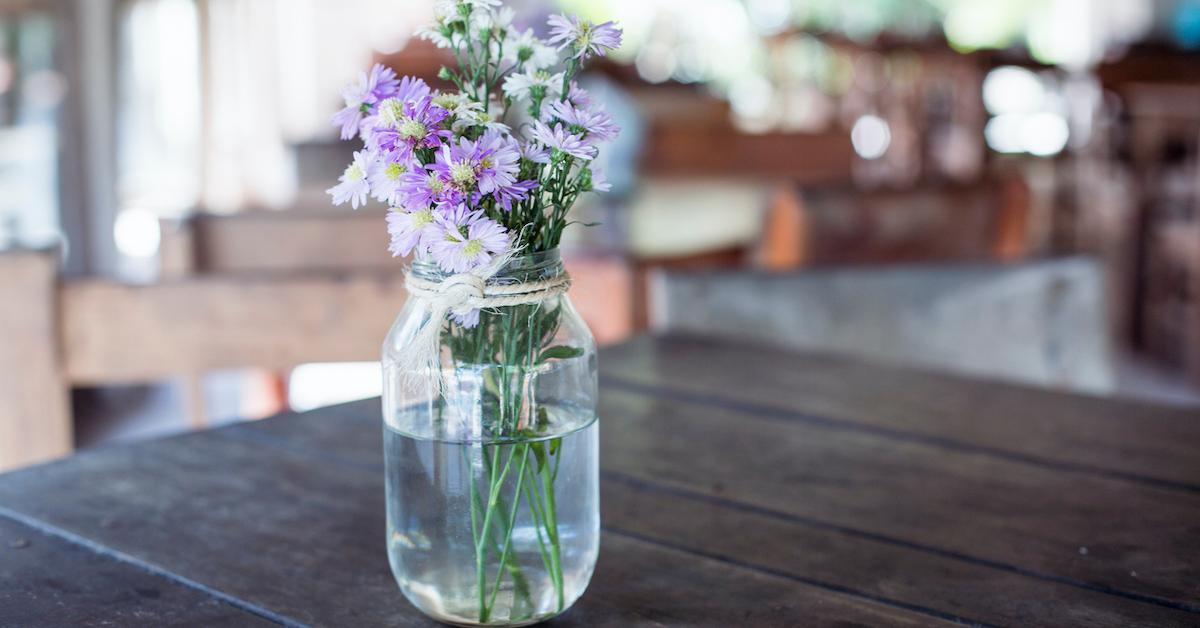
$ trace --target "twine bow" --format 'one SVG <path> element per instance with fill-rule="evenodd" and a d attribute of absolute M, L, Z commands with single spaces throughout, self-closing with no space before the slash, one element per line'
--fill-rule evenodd
<path fill-rule="evenodd" d="M 403 377 L 415 384 L 433 377 L 437 391 L 441 391 L 442 383 L 440 360 L 441 348 L 440 335 L 448 314 L 465 316 L 476 310 L 532 304 L 567 293 L 571 285 L 571 278 L 565 272 L 545 280 L 497 282 L 490 281 L 514 258 L 512 253 L 494 258 L 491 263 L 469 272 L 453 275 L 439 282 L 418 278 L 410 271 L 406 277 L 406 288 L 411 298 L 427 303 L 430 315 L 420 323 L 401 359 L 400 369 Z"/>

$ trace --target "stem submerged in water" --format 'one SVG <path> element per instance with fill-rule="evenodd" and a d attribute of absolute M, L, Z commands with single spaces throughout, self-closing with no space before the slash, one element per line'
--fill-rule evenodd
<path fill-rule="evenodd" d="M 544 355 L 560 324 L 561 308 L 535 304 L 482 312 L 479 326 L 470 329 L 452 324 L 443 339 L 456 362 L 466 368 L 482 368 L 483 444 L 468 445 L 474 457 L 469 473 L 471 521 L 475 554 L 475 577 L 479 623 L 529 620 L 550 609 L 539 609 L 539 602 L 521 560 L 521 547 L 513 537 L 523 518 L 532 525 L 546 579 L 553 585 L 557 612 L 566 610 L 561 545 L 554 494 L 560 453 L 558 441 L 539 440 L 549 427 L 545 411 L 538 408 L 535 383 L 539 367 L 546 359 L 575 357 L 562 354 L 565 346 Z M 501 595 L 506 576 L 512 579 L 512 601 Z"/>

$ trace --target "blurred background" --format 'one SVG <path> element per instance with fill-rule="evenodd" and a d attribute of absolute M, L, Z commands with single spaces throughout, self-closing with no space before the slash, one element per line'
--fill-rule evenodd
<path fill-rule="evenodd" d="M 581 220 L 602 226 L 575 229 L 565 254 L 577 284 L 573 297 L 602 343 L 613 344 L 648 331 L 706 334 L 1095 395 L 1125 396 L 1200 408 L 1200 0 L 512 0 L 520 24 L 540 27 L 549 13 L 566 10 L 623 25 L 625 48 L 590 70 L 585 80 L 627 131 L 603 156 L 615 191 L 578 208 Z M 356 212 L 331 207 L 326 195 L 353 152 L 329 124 L 343 86 L 376 61 L 434 82 L 443 54 L 410 35 L 433 14 L 431 0 L 0 0 L 0 467 L 12 467 L 87 448 L 378 395 L 377 347 L 403 299 L 400 261 L 388 258 L 382 206 Z"/>

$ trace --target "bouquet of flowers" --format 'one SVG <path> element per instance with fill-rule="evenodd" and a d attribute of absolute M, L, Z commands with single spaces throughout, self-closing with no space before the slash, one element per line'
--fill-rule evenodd
<path fill-rule="evenodd" d="M 361 207 L 372 197 L 390 207 L 387 217 L 391 253 L 415 258 L 407 283 L 410 300 L 385 344 L 385 456 L 388 467 L 389 555 L 398 581 L 408 598 L 429 615 L 455 624 L 526 624 L 560 614 L 587 586 L 598 548 L 595 342 L 564 294 L 571 283 L 556 255 L 572 207 L 583 193 L 608 191 L 603 173 L 592 165 L 602 144 L 620 132 L 611 117 L 575 82 L 586 62 L 619 47 L 623 34 L 612 22 L 599 24 L 561 15 L 548 18 L 548 39 L 513 27 L 514 14 L 497 0 L 441 0 L 433 26 L 420 34 L 454 55 L 458 66 L 440 69 L 439 79 L 455 88 L 444 92 L 378 65 L 344 92 L 346 107 L 334 117 L 344 139 L 361 137 L 364 145 L 330 193 L 336 203 Z M 438 472 L 419 465 L 421 459 L 438 460 Z"/>
<path fill-rule="evenodd" d="M 611 23 L 595 24 L 574 17 L 554 16 L 549 19 L 549 40 L 512 27 L 513 11 L 496 0 L 444 0 L 438 5 L 436 24 L 420 34 L 443 48 L 454 50 L 458 69 L 443 68 L 438 77 L 455 85 L 456 91 L 436 91 L 419 78 L 398 78 L 393 71 L 378 64 L 343 93 L 346 107 L 333 118 L 344 140 L 360 136 L 364 144 L 331 192 L 335 205 L 349 203 L 357 210 L 370 196 L 392 208 L 387 219 L 393 255 L 430 257 L 449 273 L 464 273 L 483 266 L 514 249 L 532 254 L 558 247 L 570 209 L 582 193 L 608 191 L 602 171 L 591 166 L 601 143 L 614 139 L 620 129 L 574 80 L 586 61 L 621 46 L 622 31 Z"/>

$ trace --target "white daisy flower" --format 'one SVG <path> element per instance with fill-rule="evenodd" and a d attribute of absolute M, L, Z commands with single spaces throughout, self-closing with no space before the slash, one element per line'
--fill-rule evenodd
<path fill-rule="evenodd" d="M 505 45 L 505 61 L 511 65 L 523 64 L 524 70 L 542 70 L 556 65 L 560 59 L 557 51 L 537 37 L 531 28 L 523 32 L 513 32 Z"/>
<path fill-rule="evenodd" d="M 556 98 L 560 94 L 564 77 L 562 73 L 552 74 L 544 70 L 533 70 L 510 75 L 505 81 L 503 89 L 507 96 L 516 100 L 531 99 L 534 92 L 540 90 L 543 98 Z"/>

